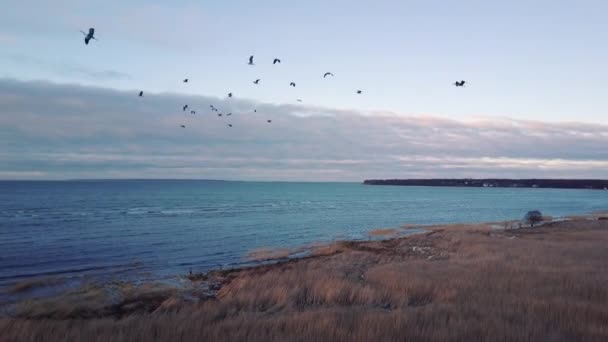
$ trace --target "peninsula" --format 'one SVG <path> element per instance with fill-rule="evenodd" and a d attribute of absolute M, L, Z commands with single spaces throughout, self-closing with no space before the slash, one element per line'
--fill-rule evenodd
<path fill-rule="evenodd" d="M 462 178 L 464 179 L 397 179 L 375 180 L 365 180 L 362 184 L 371 185 L 386 185 L 409 186 L 431 186 L 454 187 L 497 187 L 520 188 L 539 188 L 584 189 L 599 189 L 604 190 L 608 189 L 608 180 L 578 179 L 496 179 L 492 178 L 482 179 Z"/>

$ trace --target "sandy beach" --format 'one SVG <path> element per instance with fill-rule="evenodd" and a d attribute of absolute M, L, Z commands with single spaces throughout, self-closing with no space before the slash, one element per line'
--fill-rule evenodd
<path fill-rule="evenodd" d="M 608 221 L 598 214 L 548 222 L 536 228 L 501 229 L 514 226 L 509 223 L 445 225 L 424 227 L 426 232 L 376 241 L 342 241 L 326 245 L 312 246 L 306 257 L 266 265 L 234 270 L 217 270 L 204 274 L 192 274 L 183 276 L 183 286 L 176 287 L 157 283 L 89 285 L 55 297 L 20 302 L 11 311 L 10 316 L 0 320 L 0 334 L 2 341 L 130 341 L 134 340 L 165 341 L 361 341 L 446 340 L 459 341 L 492 340 L 527 341 L 608 340 L 608 289 L 605 285 L 608 281 Z M 412 228 L 406 226 L 396 229 L 377 229 L 370 232 L 372 236 L 395 234 Z M 283 257 L 286 252 L 280 251 L 273 256 Z M 259 252 L 253 256 L 261 257 L 267 254 Z"/>

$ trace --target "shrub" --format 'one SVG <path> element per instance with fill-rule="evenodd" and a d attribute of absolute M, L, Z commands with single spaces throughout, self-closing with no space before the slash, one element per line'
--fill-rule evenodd
<path fill-rule="evenodd" d="M 524 216 L 524 221 L 532 226 L 533 228 L 535 224 L 540 222 L 543 221 L 543 217 L 541 212 L 537 210 L 533 210 L 533 211 L 526 212 L 528 213 Z"/>

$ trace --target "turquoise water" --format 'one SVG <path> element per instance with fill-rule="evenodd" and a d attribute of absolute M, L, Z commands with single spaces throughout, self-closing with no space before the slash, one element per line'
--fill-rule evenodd
<path fill-rule="evenodd" d="M 156 181 L 147 181 L 0 182 L 0 285 L 38 276 L 55 276 L 77 278 L 109 278 L 134 275 L 152 279 L 187 273 L 190 268 L 196 271 L 241 265 L 247 252 L 261 247 L 293 247 L 315 242 L 347 238 L 364 238 L 369 230 L 380 227 L 396 227 L 407 223 L 423 225 L 441 223 L 494 221 L 521 218 L 527 210 L 538 209 L 547 215 L 560 216 L 608 209 L 608 191 L 539 189 L 461 188 L 371 186 L 352 183 L 288 183 L 189 181 Z"/>

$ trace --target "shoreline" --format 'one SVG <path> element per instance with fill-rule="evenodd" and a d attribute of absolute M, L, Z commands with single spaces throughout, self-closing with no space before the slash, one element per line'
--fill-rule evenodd
<path fill-rule="evenodd" d="M 218 268 L 214 268 L 201 272 L 191 272 L 187 274 L 177 274 L 162 278 L 145 280 L 141 279 L 122 280 L 118 279 L 105 280 L 95 279 L 82 283 L 78 286 L 65 288 L 61 291 L 54 291 L 55 296 L 85 287 L 100 287 L 113 286 L 117 284 L 131 285 L 136 284 L 163 284 L 180 289 L 184 279 L 194 282 L 208 280 L 220 275 L 259 269 L 270 269 L 284 265 L 335 254 L 343 247 L 353 247 L 360 244 L 377 243 L 405 239 L 416 235 L 434 233 L 438 231 L 451 230 L 461 231 L 483 229 L 487 229 L 491 231 L 509 231 L 532 228 L 518 220 L 509 220 L 477 223 L 416 224 L 404 224 L 396 228 L 377 228 L 367 231 L 367 238 L 337 239 L 325 242 L 315 242 L 298 247 L 284 248 L 261 248 L 250 251 L 242 257 L 243 262 L 236 265 L 229 265 L 225 269 L 221 264 Z M 67 283 L 68 278 L 48 276 L 50 277 L 35 277 L 15 282 L 9 287 L 5 287 L 4 294 L 21 294 Z M 544 217 L 543 221 L 534 228 L 549 224 L 566 221 L 591 220 L 590 221 L 608 219 L 608 210 L 576 215 L 569 215 L 562 217 Z M 54 295 L 45 295 L 34 297 L 25 297 L 25 300 L 36 300 L 50 298 Z M 0 317 L 3 317 L 2 310 L 3 306 L 15 304 L 16 301 L 0 302 Z M 205 300 L 212 296 L 205 296 L 201 299 Z"/>
<path fill-rule="evenodd" d="M 492 331 L 493 335 L 517 340 L 529 335 L 541 340 L 551 333 L 542 327 L 554 326 L 567 335 L 590 340 L 608 338 L 608 328 L 596 326 L 608 316 L 608 309 L 594 304 L 608 299 L 608 290 L 603 288 L 608 276 L 603 260 L 608 256 L 608 212 L 595 213 L 552 220 L 533 228 L 503 229 L 513 221 L 484 223 L 417 226 L 425 231 L 405 236 L 389 237 L 397 231 L 407 231 L 411 226 L 370 231 L 370 236 L 390 236 L 386 239 L 340 241 L 311 247 L 309 255 L 296 258 L 278 259 L 266 264 L 184 275 L 179 286 L 171 286 L 158 282 L 90 284 L 59 295 L 16 303 L 0 322 L 0 334 L 14 337 L 18 327 L 27 326 L 31 331 L 22 340 L 37 340 L 47 328 L 59 334 L 87 331 L 94 335 L 78 335 L 87 340 L 111 340 L 126 324 L 130 327 L 127 335 L 138 334 L 157 340 L 174 340 L 186 331 L 199 333 L 209 340 L 232 340 L 216 334 L 230 326 L 249 332 L 246 339 L 276 341 L 292 338 L 286 331 L 271 336 L 254 331 L 279 323 L 302 329 L 313 339 L 327 341 L 332 332 L 317 323 L 324 320 L 335 320 L 333 330 L 343 328 L 345 317 L 357 320 L 361 326 L 372 330 L 374 338 L 390 340 L 394 337 L 372 329 L 374 325 L 384 326 L 390 331 L 414 338 L 441 338 L 446 331 L 420 330 L 420 322 L 433 325 L 445 322 L 446 314 L 461 322 L 452 328 L 461 339 L 487 335 L 479 320 L 491 325 L 486 316 L 512 325 L 509 331 Z M 168 324 L 165 336 L 147 336 L 141 325 L 151 323 Z M 539 327 L 532 326 L 521 320 L 503 321 L 523 310 Z M 354 329 L 338 340 L 355 340 L 367 334 L 366 330 Z M 301 321 L 316 328 L 308 331 Z M 577 316 L 591 318 L 579 322 Z M 203 334 L 199 326 L 209 328 Z M 172 325 L 181 327 L 173 332 Z"/>

